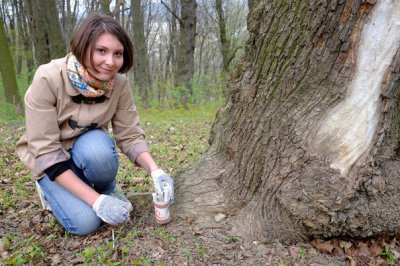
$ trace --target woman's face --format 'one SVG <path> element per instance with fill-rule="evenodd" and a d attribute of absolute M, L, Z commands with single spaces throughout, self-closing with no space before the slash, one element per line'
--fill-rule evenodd
<path fill-rule="evenodd" d="M 122 66 L 124 61 L 123 56 L 124 47 L 115 36 L 107 32 L 101 34 L 94 44 L 94 51 L 91 59 L 91 52 L 88 48 L 85 64 L 89 73 L 97 79 L 103 81 L 107 81 L 112 79 Z"/>

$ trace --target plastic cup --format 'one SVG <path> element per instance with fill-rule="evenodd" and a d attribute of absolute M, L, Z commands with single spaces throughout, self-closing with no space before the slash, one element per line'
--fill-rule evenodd
<path fill-rule="evenodd" d="M 170 221 L 169 202 L 165 203 L 166 202 L 153 202 L 154 206 L 156 219 L 158 224 L 165 224 L 169 222 Z"/>

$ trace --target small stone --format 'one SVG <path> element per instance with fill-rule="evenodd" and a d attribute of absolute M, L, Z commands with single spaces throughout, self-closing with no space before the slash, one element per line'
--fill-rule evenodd
<path fill-rule="evenodd" d="M 214 218 L 217 223 L 221 222 L 222 221 L 226 218 L 226 215 L 221 213 L 220 213 L 218 214 L 214 217 Z"/>

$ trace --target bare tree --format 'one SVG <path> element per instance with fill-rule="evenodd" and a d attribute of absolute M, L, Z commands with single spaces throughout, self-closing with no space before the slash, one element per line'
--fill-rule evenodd
<path fill-rule="evenodd" d="M 169 17 L 169 38 L 168 49 L 166 59 L 166 64 L 165 79 L 166 77 L 167 79 L 171 72 L 172 72 L 174 78 L 174 70 L 175 70 L 174 66 L 176 65 L 177 35 L 177 20 L 175 15 L 173 14 L 177 14 L 177 0 L 171 0 L 171 11 L 172 11 Z M 170 70 L 168 69 L 172 67 L 172 71 Z"/>
<path fill-rule="evenodd" d="M 66 41 L 66 43 L 68 43 L 71 37 L 77 22 L 77 15 L 79 11 L 79 1 L 74 1 L 74 5 L 72 7 L 71 5 L 71 0 L 62 0 L 59 6 L 59 9 L 61 9 L 61 26 L 64 38 Z"/>
<path fill-rule="evenodd" d="M 2 17 L 0 17 L 0 60 L 1 62 L 0 67 L 0 71 L 3 82 L 5 97 L 6 101 L 16 106 L 19 112 L 22 112 L 21 98 L 19 94 L 16 78 L 14 70 L 14 66 L 9 47 L 7 39 L 4 28 L 4 23 Z"/>
<path fill-rule="evenodd" d="M 227 28 L 227 18 L 223 8 L 223 0 L 215 0 L 215 8 L 217 12 L 218 25 L 219 33 L 219 41 L 221 45 L 220 49 L 222 56 L 222 68 L 223 72 L 228 73 L 229 71 L 229 66 L 235 56 L 237 51 L 242 47 L 236 43 L 233 39 L 233 34 L 228 35 Z M 231 32 L 236 30 L 236 28 L 232 28 Z M 241 9 L 235 9 L 238 10 L 243 10 Z M 235 17 L 238 18 L 238 16 Z"/>
<path fill-rule="evenodd" d="M 400 118 L 400 78 L 400 28 L 397 21 L 400 16 L 400 2 L 388 0 L 376 1 L 274 1 L 260 0 L 253 8 L 248 19 L 249 36 L 244 57 L 238 63 L 231 73 L 228 102 L 219 111 L 212 129 L 211 147 L 201 160 L 177 178 L 177 199 L 175 209 L 178 215 L 198 217 L 198 223 L 219 213 L 226 214 L 231 234 L 258 241 L 277 239 L 286 242 L 294 242 L 316 237 L 364 237 L 382 234 L 398 234 L 400 230 L 400 160 L 399 156 Z"/>

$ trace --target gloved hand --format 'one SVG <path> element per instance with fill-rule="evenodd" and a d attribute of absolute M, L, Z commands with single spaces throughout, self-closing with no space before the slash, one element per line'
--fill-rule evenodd
<path fill-rule="evenodd" d="M 173 203 L 174 199 L 174 180 L 167 174 L 162 170 L 158 169 L 153 171 L 152 170 L 151 175 L 153 180 L 155 191 L 158 194 L 162 195 L 163 201 L 164 202 L 168 202 Z"/>
<path fill-rule="evenodd" d="M 133 211 L 133 205 L 131 203 L 122 191 L 118 189 L 115 189 L 115 190 L 108 194 L 108 195 L 118 199 L 124 202 L 125 203 L 124 206 L 126 210 L 130 213 Z"/>
<path fill-rule="evenodd" d="M 93 205 L 93 209 L 97 216 L 105 222 L 109 224 L 115 225 L 124 223 L 128 218 L 128 212 L 125 207 L 125 202 L 111 196 L 101 194 L 98 198 Z"/>

